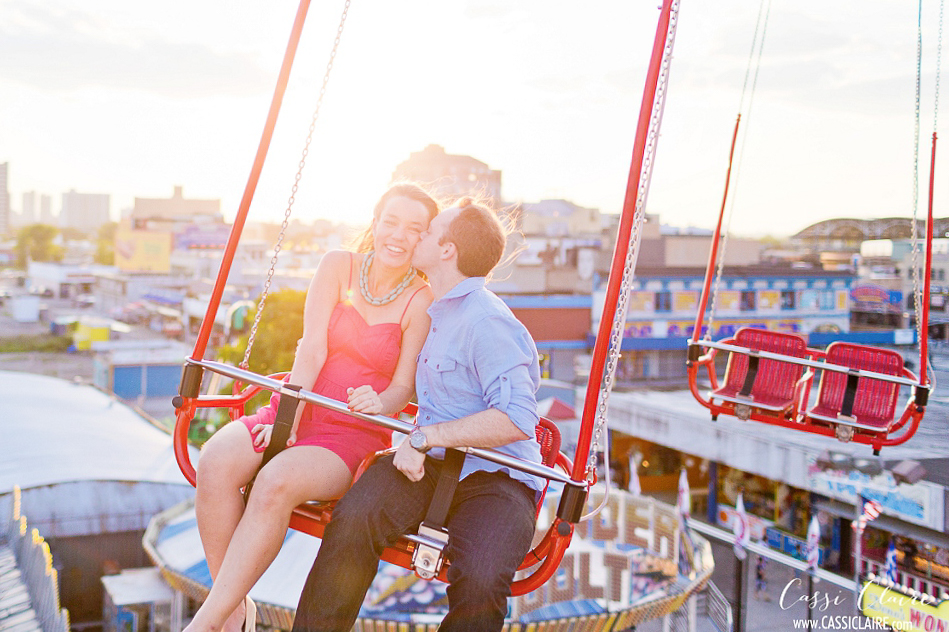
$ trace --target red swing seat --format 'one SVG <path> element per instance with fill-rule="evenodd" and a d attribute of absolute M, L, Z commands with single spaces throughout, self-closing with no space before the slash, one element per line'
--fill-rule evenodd
<path fill-rule="evenodd" d="M 202 408 L 228 408 L 230 419 L 236 419 L 246 413 L 246 405 L 251 397 L 263 390 L 261 386 L 250 384 L 242 387 L 236 383 L 232 395 L 199 396 L 186 405 L 183 400 L 175 404 L 178 411 L 175 433 L 176 457 L 185 476 L 193 485 L 196 481 L 195 471 L 186 448 L 188 432 L 196 410 Z M 556 569 L 572 535 L 572 525 L 557 519 L 542 538 L 527 555 L 520 569 L 534 568 L 530 575 L 511 583 L 512 594 L 516 596 L 536 590 Z M 560 452 L 561 438 L 558 426 L 542 416 L 535 428 L 535 435 L 540 445 L 542 464 L 549 467 L 558 467 L 569 474 L 574 469 L 570 459 Z M 320 538 L 331 517 L 335 501 L 313 501 L 297 507 L 291 516 L 289 527 Z M 381 559 L 406 568 L 411 568 L 415 542 L 404 536 L 395 545 L 384 550 Z M 377 458 L 386 451 L 368 455 L 357 469 L 355 479 Z M 402 416 L 415 417 L 418 407 L 411 403 L 402 412 Z M 450 562 L 446 562 L 437 576 L 439 580 L 447 582 L 447 569 Z M 268 377 L 279 380 L 285 379 L 287 373 L 277 373 Z M 539 513 L 543 498 L 543 493 L 536 506 Z"/>
<path fill-rule="evenodd" d="M 805 366 L 740 352 L 731 351 L 729 355 L 723 385 L 709 393 L 711 398 L 721 400 L 726 412 L 731 412 L 738 406 L 744 406 L 782 417 L 791 417 L 802 390 L 809 386 L 811 372 L 805 373 Z M 754 351 L 763 351 L 803 359 L 810 355 L 805 340 L 799 335 L 762 329 L 742 327 L 736 334 L 730 344 Z"/>
<path fill-rule="evenodd" d="M 322 539 L 323 533 L 332 516 L 335 501 L 313 501 L 297 507 L 291 517 L 289 527 Z M 535 435 L 539 444 L 543 465 L 550 467 L 559 466 L 567 472 L 572 471 L 572 464 L 568 458 L 560 452 L 561 438 L 559 428 L 550 420 L 540 417 L 535 429 Z M 396 544 L 385 549 L 380 559 L 410 569 L 415 545 L 409 537 L 403 536 Z M 552 532 L 548 533 L 527 555 L 519 570 L 530 567 L 543 561 L 549 550 L 552 542 Z M 530 577 L 512 582 L 512 594 L 516 596 L 536 589 L 534 580 Z M 376 459 L 395 450 L 392 448 L 368 455 L 357 469 L 354 480 L 358 478 Z M 437 576 L 439 580 L 447 583 L 447 570 L 450 565 L 450 560 L 446 560 Z M 538 515 L 542 506 L 547 487 L 545 487 L 536 504 Z M 402 413 L 414 415 L 417 409 L 414 404 L 410 404 Z"/>
<path fill-rule="evenodd" d="M 821 424 L 841 424 L 853 427 L 855 432 L 865 431 L 876 434 L 889 432 L 896 416 L 899 394 L 899 384 L 865 376 L 856 378 L 856 391 L 851 394 L 849 403 L 845 402 L 847 392 L 848 380 L 853 376 L 837 371 L 823 370 L 820 378 L 816 405 L 807 412 L 807 420 Z M 896 351 L 843 342 L 833 342 L 826 349 L 826 363 L 836 365 L 900 377 L 906 376 L 902 356 Z"/>

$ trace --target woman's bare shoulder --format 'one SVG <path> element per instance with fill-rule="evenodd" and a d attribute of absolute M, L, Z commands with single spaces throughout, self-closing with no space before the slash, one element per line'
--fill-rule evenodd
<path fill-rule="evenodd" d="M 410 318 L 417 314 L 421 314 L 428 318 L 427 313 L 428 308 L 434 300 L 434 295 L 428 283 L 422 279 L 418 278 L 410 287 L 411 297 L 411 301 L 407 309 L 407 314 Z"/>
<path fill-rule="evenodd" d="M 363 255 L 346 250 L 340 249 L 327 251 L 322 257 L 318 265 L 317 275 L 324 274 L 332 276 L 345 278 L 354 262 L 356 266 Z"/>

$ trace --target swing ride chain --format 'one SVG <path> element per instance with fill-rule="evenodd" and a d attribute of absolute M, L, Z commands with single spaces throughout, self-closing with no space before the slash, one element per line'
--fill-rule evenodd
<path fill-rule="evenodd" d="M 744 152 L 744 145 L 747 138 L 747 132 L 751 114 L 751 106 L 755 96 L 758 74 L 761 67 L 761 61 L 770 13 L 771 4 L 769 0 L 766 10 L 765 0 L 761 0 L 744 79 L 739 104 L 739 117 L 743 109 L 751 71 L 753 64 L 755 69 L 751 84 L 741 148 L 739 154 L 739 158 L 735 168 L 734 185 L 726 223 L 723 233 L 716 268 L 715 278 L 711 292 L 710 310 L 704 338 L 711 341 L 721 283 L 724 274 L 725 256 L 735 204 L 737 184 Z M 753 62 L 757 47 L 757 63 Z"/>
<path fill-rule="evenodd" d="M 921 80 L 922 46 L 922 4 L 920 0 L 917 45 L 917 64 L 915 108 L 913 188 L 912 255 L 912 273 L 914 306 L 916 317 L 916 329 L 917 341 L 921 341 L 923 337 L 921 311 L 924 307 L 921 284 L 921 277 L 918 260 L 920 247 L 919 240 L 918 203 L 919 187 L 918 183 L 919 159 Z M 938 116 L 944 12 L 944 2 L 940 2 L 936 62 L 934 103 L 933 140 L 935 146 Z M 924 358 L 920 373 L 927 371 L 928 359 Z"/>
<path fill-rule="evenodd" d="M 676 30 L 679 1 L 672 3 L 667 38 L 657 84 L 657 93 L 654 99 L 634 213 L 633 231 L 627 250 L 617 307 L 614 313 L 607 359 L 597 410 L 597 414 L 587 466 L 587 480 L 594 481 L 597 467 L 597 458 L 600 453 L 600 441 L 607 423 L 608 402 L 619 357 L 626 320 L 630 295 L 641 236 L 649 185 L 655 156 L 660 124 L 668 86 L 668 79 Z M 608 491 L 610 478 L 607 447 L 604 443 L 604 467 Z M 596 510 L 584 518 L 595 515 Z"/>
<path fill-rule="evenodd" d="M 272 283 L 278 258 L 286 232 L 307 157 L 332 69 L 341 39 L 350 6 L 352 0 L 346 0 L 343 9 L 331 52 L 325 70 L 314 111 L 311 118 L 304 146 L 285 211 L 279 234 L 276 241 L 266 280 L 259 299 L 254 321 L 250 330 L 244 356 L 239 367 L 245 369 L 249 367 L 249 360 L 263 311 Z"/>
<path fill-rule="evenodd" d="M 918 0 L 919 12 L 917 34 L 917 63 L 915 87 L 914 136 L 913 188 L 912 193 L 912 234 L 911 238 L 913 295 L 916 318 L 916 324 L 917 340 L 921 340 L 921 322 L 920 315 L 921 303 L 920 272 L 918 266 L 918 250 L 919 246 L 918 237 L 919 159 L 921 80 L 922 46 L 922 0 Z"/>

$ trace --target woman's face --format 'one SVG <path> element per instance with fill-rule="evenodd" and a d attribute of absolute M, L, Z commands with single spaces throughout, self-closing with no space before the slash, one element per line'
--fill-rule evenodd
<path fill-rule="evenodd" d="M 406 197 L 396 196 L 387 200 L 380 213 L 373 223 L 373 242 L 377 260 L 394 267 L 409 265 L 416 245 L 420 238 L 421 233 L 427 229 L 429 224 L 429 213 L 423 203 Z"/>

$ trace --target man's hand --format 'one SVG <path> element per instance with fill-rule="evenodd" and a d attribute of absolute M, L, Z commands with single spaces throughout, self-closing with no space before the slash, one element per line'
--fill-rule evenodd
<path fill-rule="evenodd" d="M 410 481 L 417 482 L 423 479 L 425 455 L 412 447 L 406 438 L 399 446 L 394 456 L 393 462 L 394 466 L 406 476 Z"/>

